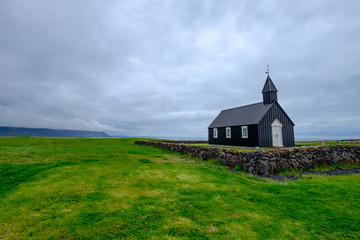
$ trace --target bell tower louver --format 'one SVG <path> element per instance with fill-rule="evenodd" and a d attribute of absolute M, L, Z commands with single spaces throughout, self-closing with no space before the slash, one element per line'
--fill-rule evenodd
<path fill-rule="evenodd" d="M 263 104 L 270 104 L 277 100 L 277 94 L 278 90 L 276 88 L 269 75 L 267 75 L 267 78 L 262 91 L 263 97 Z"/>

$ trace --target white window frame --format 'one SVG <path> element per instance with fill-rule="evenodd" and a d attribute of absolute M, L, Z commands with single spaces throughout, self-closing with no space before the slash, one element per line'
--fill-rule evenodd
<path fill-rule="evenodd" d="M 248 126 L 242 126 L 241 128 L 242 138 L 248 138 Z"/>
<path fill-rule="evenodd" d="M 218 138 L 218 130 L 219 129 L 215 128 L 213 130 L 213 138 Z"/>
<path fill-rule="evenodd" d="M 231 138 L 231 127 L 226 127 L 226 138 Z"/>

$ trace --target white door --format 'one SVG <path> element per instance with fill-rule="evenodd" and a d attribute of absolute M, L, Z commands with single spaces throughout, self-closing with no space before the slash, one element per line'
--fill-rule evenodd
<path fill-rule="evenodd" d="M 279 120 L 275 119 L 275 121 L 271 124 L 272 128 L 272 132 L 273 146 L 276 147 L 283 147 L 282 129 L 282 125 Z"/>

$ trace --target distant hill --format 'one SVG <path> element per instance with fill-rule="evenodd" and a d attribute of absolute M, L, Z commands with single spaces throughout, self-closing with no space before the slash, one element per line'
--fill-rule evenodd
<path fill-rule="evenodd" d="M 110 136 L 103 132 L 92 131 L 72 130 L 59 130 L 43 128 L 34 128 L 14 127 L 0 127 L 0 136 L 27 136 L 48 137 L 110 137 Z"/>

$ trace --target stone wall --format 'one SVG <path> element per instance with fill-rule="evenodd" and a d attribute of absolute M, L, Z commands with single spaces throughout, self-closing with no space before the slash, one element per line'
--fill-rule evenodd
<path fill-rule="evenodd" d="M 248 173 L 267 176 L 276 174 L 284 169 L 288 170 L 297 169 L 301 169 L 305 170 L 320 165 L 332 165 L 336 163 L 341 163 L 348 164 L 359 163 L 360 155 L 360 145 L 342 145 L 317 147 L 295 148 L 281 149 L 263 150 L 247 152 L 243 152 L 214 147 L 208 147 L 194 146 L 185 144 L 177 143 L 153 141 L 137 141 L 134 143 L 142 145 L 153 146 L 167 150 L 179 152 L 183 154 L 190 154 L 195 157 L 205 160 L 212 159 L 218 159 L 228 166 L 232 168 L 236 167 Z"/>
<path fill-rule="evenodd" d="M 155 140 L 155 142 L 173 143 L 188 144 L 208 144 L 208 141 L 204 140 Z"/>

